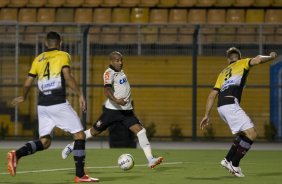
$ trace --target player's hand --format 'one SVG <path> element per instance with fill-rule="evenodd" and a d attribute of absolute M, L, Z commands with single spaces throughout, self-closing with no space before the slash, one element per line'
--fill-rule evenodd
<path fill-rule="evenodd" d="M 87 108 L 86 102 L 84 97 L 83 96 L 79 96 L 79 101 L 81 110 L 84 112 L 86 112 Z"/>
<path fill-rule="evenodd" d="M 23 96 L 19 96 L 19 97 L 14 98 L 11 103 L 14 107 L 15 106 L 19 103 L 24 102 L 24 100 L 25 100 Z"/>
<path fill-rule="evenodd" d="M 274 60 L 277 56 L 277 53 L 275 52 L 271 52 L 270 55 Z"/>
<path fill-rule="evenodd" d="M 119 105 L 123 106 L 127 104 L 127 102 L 123 99 L 125 98 L 120 98 L 122 99 L 117 99 L 115 102 Z"/>
<path fill-rule="evenodd" d="M 200 124 L 200 128 L 203 130 L 209 123 L 209 118 L 210 117 L 206 116 L 201 120 Z"/>

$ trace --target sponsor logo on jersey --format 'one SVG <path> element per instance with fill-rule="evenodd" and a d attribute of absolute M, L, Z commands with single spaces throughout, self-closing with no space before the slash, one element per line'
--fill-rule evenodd
<path fill-rule="evenodd" d="M 119 81 L 120 84 L 123 84 L 127 82 L 127 79 L 125 78 L 121 79 Z"/>

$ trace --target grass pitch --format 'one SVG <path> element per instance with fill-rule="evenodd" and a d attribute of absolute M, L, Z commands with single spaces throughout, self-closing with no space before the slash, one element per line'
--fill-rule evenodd
<path fill-rule="evenodd" d="M 252 184 L 282 184 L 282 151 L 250 151 L 246 157 L 242 160 L 241 165 L 243 171 L 246 176 L 245 178 L 237 178 L 230 174 L 223 168 L 219 164 L 220 160 L 225 156 L 226 151 L 220 150 L 154 150 L 154 154 L 163 156 L 165 159 L 163 164 L 154 169 L 149 169 L 142 150 L 138 149 L 87 149 L 86 167 L 90 176 L 100 178 L 100 183 L 107 184 L 199 184 L 237 184 L 241 183 Z M 0 183 L 7 184 L 13 183 L 26 184 L 66 184 L 73 183 L 74 175 L 74 165 L 72 156 L 65 160 L 61 160 L 61 150 L 57 149 L 52 149 L 37 153 L 31 156 L 23 157 L 19 162 L 16 176 L 12 177 L 7 173 L 6 164 L 6 154 L 8 150 L 4 149 L 0 149 Z M 128 171 L 123 171 L 117 167 L 117 158 L 124 153 L 129 153 L 133 155 L 135 161 L 135 165 L 133 169 Z"/>

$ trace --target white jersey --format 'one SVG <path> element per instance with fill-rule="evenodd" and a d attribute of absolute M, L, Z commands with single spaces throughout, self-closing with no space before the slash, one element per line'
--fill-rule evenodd
<path fill-rule="evenodd" d="M 133 109 L 131 96 L 131 92 L 130 85 L 125 74 L 122 69 L 119 73 L 110 67 L 105 71 L 103 76 L 104 82 L 104 86 L 111 86 L 113 91 L 113 95 L 118 99 L 124 98 L 124 101 L 128 102 L 123 106 L 117 104 L 111 100 L 109 99 L 108 98 L 105 102 L 105 107 L 109 109 L 118 110 L 131 110 Z"/>

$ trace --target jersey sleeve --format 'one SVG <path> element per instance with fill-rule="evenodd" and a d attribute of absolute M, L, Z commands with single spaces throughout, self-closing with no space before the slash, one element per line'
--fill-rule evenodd
<path fill-rule="evenodd" d="M 38 74 L 37 71 L 37 60 L 38 60 L 36 57 L 32 63 L 32 65 L 28 74 L 30 76 L 35 78 L 35 76 L 36 78 Z"/>
<path fill-rule="evenodd" d="M 62 57 L 62 68 L 66 67 L 70 67 L 71 63 L 71 56 L 67 53 L 65 53 Z"/>
<path fill-rule="evenodd" d="M 244 58 L 246 59 L 242 59 L 240 62 L 242 65 L 244 69 L 249 70 L 250 68 L 250 62 L 252 58 Z"/>
<path fill-rule="evenodd" d="M 219 75 L 215 84 L 213 88 L 215 90 L 220 91 L 221 87 L 222 83 L 221 85 L 222 82 L 221 77 L 221 75 Z"/>
<path fill-rule="evenodd" d="M 113 82 L 114 74 L 114 73 L 110 71 L 112 70 L 106 70 L 103 76 L 104 84 L 105 87 L 111 87 Z"/>

